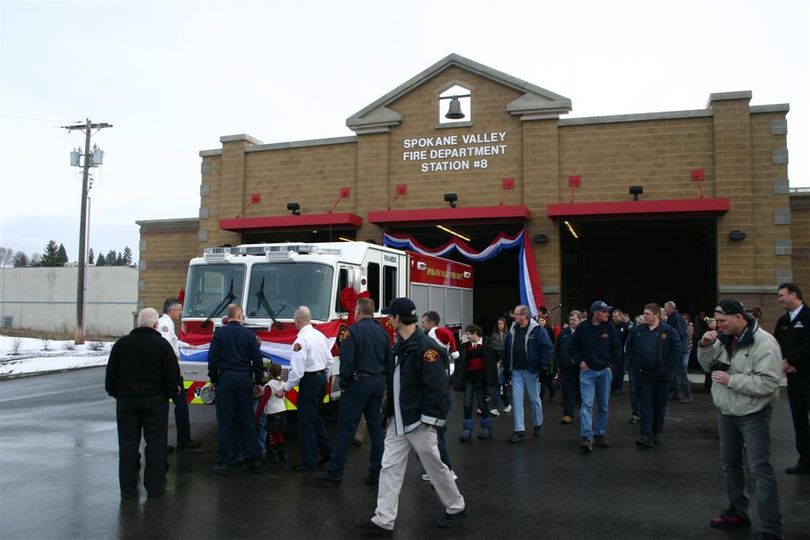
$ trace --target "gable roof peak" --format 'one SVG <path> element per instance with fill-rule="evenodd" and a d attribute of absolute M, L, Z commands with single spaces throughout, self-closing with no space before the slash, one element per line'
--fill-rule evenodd
<path fill-rule="evenodd" d="M 415 89 L 439 73 L 451 67 L 456 67 L 524 93 L 521 97 L 508 104 L 506 111 L 515 116 L 550 115 L 567 114 L 571 109 L 570 99 L 454 53 L 452 53 L 348 118 L 345 124 L 354 131 L 360 133 L 387 131 L 401 123 L 402 119 L 401 115 L 387 108 L 389 104 Z"/>

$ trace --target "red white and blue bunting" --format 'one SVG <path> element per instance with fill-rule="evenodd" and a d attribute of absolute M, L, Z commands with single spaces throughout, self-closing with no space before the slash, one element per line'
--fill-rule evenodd
<path fill-rule="evenodd" d="M 518 261 L 519 282 L 521 303 L 528 306 L 533 316 L 538 314 L 537 307 L 545 305 L 543 293 L 527 231 L 523 229 L 513 237 L 501 232 L 488 247 L 478 252 L 462 240 L 454 238 L 445 244 L 436 248 L 428 248 L 420 244 L 410 235 L 395 235 L 384 233 L 383 240 L 384 245 L 398 249 L 409 250 L 428 255 L 443 257 L 455 250 L 469 260 L 474 262 L 487 261 L 497 256 L 502 250 L 516 248 L 520 250 Z"/>

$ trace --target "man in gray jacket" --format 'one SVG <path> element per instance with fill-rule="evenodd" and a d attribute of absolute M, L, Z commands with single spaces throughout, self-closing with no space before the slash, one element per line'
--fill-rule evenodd
<path fill-rule="evenodd" d="M 699 344 L 698 359 L 704 370 L 711 372 L 713 401 L 719 412 L 719 433 L 722 464 L 730 506 L 709 522 L 712 528 L 733 529 L 750 527 L 750 520 L 747 515 L 749 500 L 745 493 L 744 455 L 756 487 L 756 498 L 762 531 L 755 537 L 761 539 L 782 539 L 782 518 L 779 511 L 777 484 L 773 468 L 769 461 L 771 402 L 778 397 L 781 362 L 780 346 L 771 335 L 761 329 L 738 300 L 720 300 L 715 309 L 717 330 L 705 332 Z"/>

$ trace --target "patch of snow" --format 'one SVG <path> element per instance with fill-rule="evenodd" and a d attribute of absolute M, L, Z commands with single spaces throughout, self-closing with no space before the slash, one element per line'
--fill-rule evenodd
<path fill-rule="evenodd" d="M 5 336 L 0 336 L 0 377 L 41 372 L 58 371 L 63 370 L 106 365 L 113 342 L 87 342 L 82 345 L 74 346 L 72 339 L 67 341 Z"/>

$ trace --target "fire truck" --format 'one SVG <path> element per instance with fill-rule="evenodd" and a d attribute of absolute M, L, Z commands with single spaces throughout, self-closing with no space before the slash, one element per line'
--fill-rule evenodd
<path fill-rule="evenodd" d="M 229 303 L 238 303 L 244 308 L 245 326 L 253 330 L 261 341 L 260 351 L 266 368 L 272 362 L 282 365 L 282 378 L 286 379 L 289 372 L 292 347 L 297 334 L 292 315 L 299 306 L 306 305 L 311 310 L 313 326 L 326 336 L 335 361 L 331 369 L 325 401 L 337 399 L 340 395 L 339 376 L 339 351 L 341 339 L 352 322 L 357 298 L 365 296 L 374 300 L 377 311 L 375 315 L 394 337 L 388 319 L 379 312 L 396 297 L 407 296 L 414 301 L 419 315 L 430 309 L 438 312 L 445 327 L 459 329 L 472 321 L 473 293 L 473 272 L 469 265 L 450 260 L 363 242 L 336 242 L 332 243 L 296 243 L 250 244 L 205 249 L 203 256 L 191 260 L 186 285 L 180 339 L 193 347 L 181 349 L 180 364 L 185 383 L 187 401 L 194 404 L 213 403 L 214 393 L 207 376 L 208 348 L 215 328 L 223 324 L 222 317 Z M 296 409 L 297 388 L 285 397 L 288 409 Z"/>

